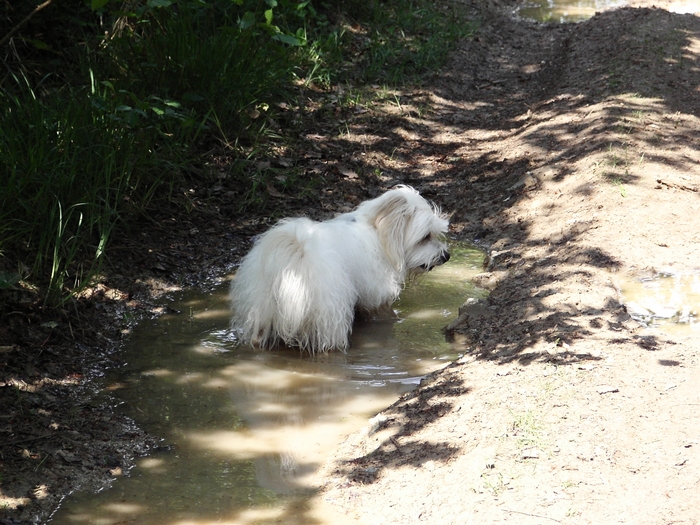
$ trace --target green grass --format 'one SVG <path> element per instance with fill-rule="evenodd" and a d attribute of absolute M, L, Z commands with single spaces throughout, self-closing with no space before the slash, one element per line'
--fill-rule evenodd
<path fill-rule="evenodd" d="M 513 418 L 512 429 L 517 439 L 518 444 L 521 448 L 525 448 L 535 446 L 541 446 L 541 436 L 540 438 L 541 426 L 533 411 L 529 410 L 523 413 L 510 412 Z"/>
<path fill-rule="evenodd" d="M 325 57 L 325 64 L 336 69 L 335 75 L 317 75 L 332 81 L 374 83 L 396 87 L 409 83 L 419 83 L 439 70 L 446 60 L 456 41 L 473 33 L 477 26 L 467 21 L 459 6 L 450 2 L 436 3 L 425 0 L 390 0 L 382 3 L 374 2 L 350 1 L 347 6 L 345 18 L 333 34 L 333 38 L 325 41 L 326 45 L 319 46 L 319 53 Z"/>
<path fill-rule="evenodd" d="M 119 107 L 95 104 L 96 94 L 88 90 L 71 90 L 69 97 L 40 99 L 28 89 L 15 95 L 7 90 L 0 91 L 2 125 L 0 129 L 0 169 L 4 174 L 0 207 L 0 253 L 15 255 L 15 264 L 5 269 L 46 282 L 48 302 L 60 301 L 66 287 L 79 288 L 84 279 L 95 271 L 104 253 L 111 233 L 125 209 L 125 199 L 133 199 L 132 204 L 141 204 L 150 197 L 155 186 L 161 186 L 167 155 L 161 155 L 147 129 L 132 129 L 124 122 L 126 111 Z"/>

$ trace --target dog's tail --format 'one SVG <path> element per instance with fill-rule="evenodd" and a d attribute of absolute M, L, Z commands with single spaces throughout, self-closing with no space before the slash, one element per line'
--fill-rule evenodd
<path fill-rule="evenodd" d="M 242 262 L 231 289 L 231 300 L 234 313 L 233 322 L 243 340 L 264 347 L 270 347 L 280 343 L 300 347 L 311 352 L 346 348 L 353 318 L 354 299 L 347 300 L 353 289 L 350 283 L 342 281 L 343 272 L 333 266 L 337 258 L 323 258 L 323 249 L 309 244 L 323 242 L 317 235 L 312 235 L 318 223 L 305 219 L 295 219 L 283 222 L 263 235 L 255 246 Z"/>

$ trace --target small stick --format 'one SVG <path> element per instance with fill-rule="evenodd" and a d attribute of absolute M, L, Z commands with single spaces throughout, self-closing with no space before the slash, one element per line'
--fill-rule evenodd
<path fill-rule="evenodd" d="M 38 12 L 46 7 L 51 4 L 53 0 L 46 0 L 45 2 L 39 5 L 31 12 L 20 22 L 6 34 L 0 42 L 0 47 L 4 45 L 10 38 Z"/>

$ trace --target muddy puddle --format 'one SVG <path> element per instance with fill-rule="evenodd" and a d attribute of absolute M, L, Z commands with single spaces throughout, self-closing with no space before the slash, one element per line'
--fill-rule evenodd
<path fill-rule="evenodd" d="M 458 307 L 469 298 L 485 295 L 467 281 L 481 269 L 484 254 L 467 245 L 451 246 L 452 260 L 407 288 L 395 306 L 400 318 L 394 321 L 366 322 L 355 326 L 351 347 L 346 354 L 337 352 L 311 357 L 295 350 L 261 351 L 237 345 L 228 327 L 229 317 L 226 301 L 228 282 L 223 282 L 210 292 L 183 292 L 166 305 L 179 312 L 141 323 L 134 331 L 125 356 L 126 366 L 105 379 L 105 393 L 119 408 L 152 434 L 163 437 L 164 450 L 141 460 L 127 476 L 117 477 L 112 487 L 98 494 L 77 493 L 68 498 L 50 522 L 54 525 L 79 524 L 112 525 L 116 524 L 165 525 L 293 523 L 338 524 L 343 520 L 314 497 L 314 472 L 344 436 L 365 426 L 369 418 L 395 401 L 403 393 L 417 386 L 423 376 L 457 358 L 460 350 L 446 343 L 441 329 L 457 315 Z"/>
<path fill-rule="evenodd" d="M 521 17 L 543 22 L 579 22 L 591 18 L 597 12 L 626 5 L 626 0 L 527 0 L 519 7 L 517 12 Z"/>
<path fill-rule="evenodd" d="M 647 329 L 682 335 L 700 334 L 700 272 L 684 273 L 667 270 L 647 276 L 634 278 L 630 277 L 618 280 L 617 284 L 621 295 L 621 299 L 630 315 Z"/>
<path fill-rule="evenodd" d="M 591 18 L 598 12 L 629 5 L 628 0 L 526 0 L 517 7 L 517 14 L 524 18 L 541 22 L 555 23 L 580 22 Z M 658 6 L 675 13 L 700 13 L 700 0 L 663 0 Z"/>

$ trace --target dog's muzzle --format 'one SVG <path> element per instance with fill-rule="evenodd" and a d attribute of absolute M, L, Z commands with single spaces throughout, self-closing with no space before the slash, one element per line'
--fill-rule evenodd
<path fill-rule="evenodd" d="M 425 271 L 429 271 L 436 266 L 440 266 L 447 262 L 450 258 L 450 253 L 446 250 L 442 250 L 439 255 L 437 259 L 429 264 L 421 265 L 421 269 Z"/>

